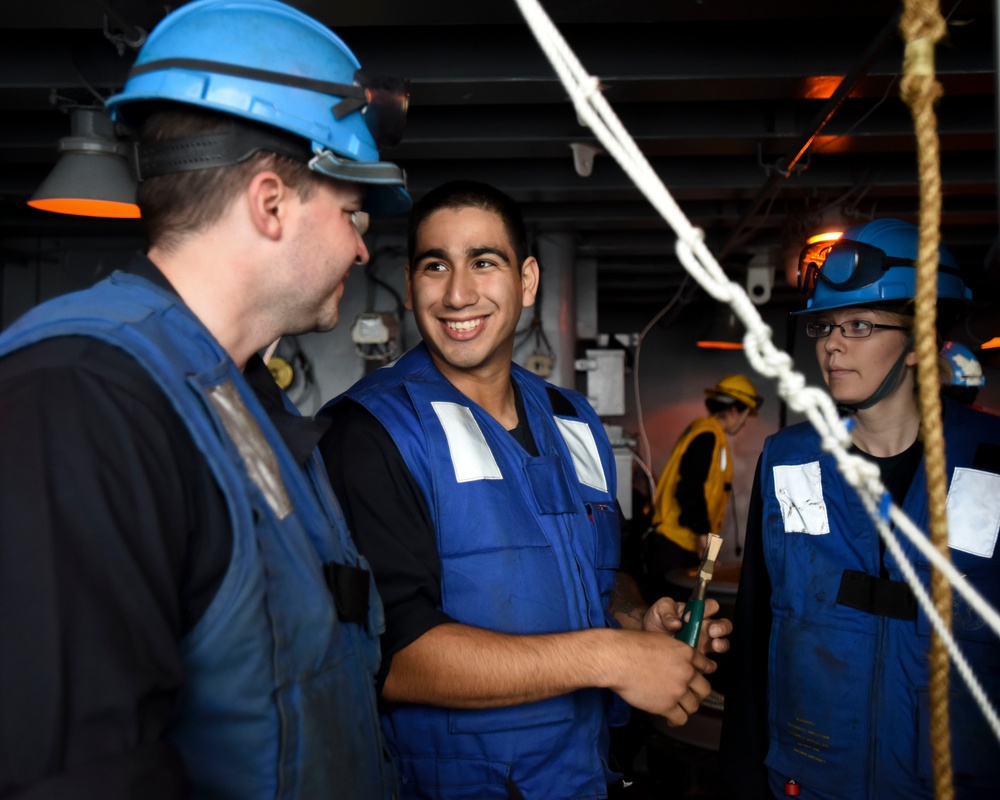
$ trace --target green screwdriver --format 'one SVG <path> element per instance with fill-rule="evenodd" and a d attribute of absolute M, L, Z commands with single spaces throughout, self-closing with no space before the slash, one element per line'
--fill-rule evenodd
<path fill-rule="evenodd" d="M 704 602 L 708 583 L 711 581 L 715 563 L 723 541 L 721 536 L 710 533 L 704 557 L 700 567 L 695 586 L 685 606 L 682 627 L 674 637 L 693 647 L 697 647 L 704 614 Z"/>

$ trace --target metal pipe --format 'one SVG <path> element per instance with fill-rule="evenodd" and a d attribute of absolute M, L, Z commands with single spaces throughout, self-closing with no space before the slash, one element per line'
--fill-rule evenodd
<path fill-rule="evenodd" d="M 144 43 L 147 33 L 144 29 L 133 24 L 126 19 L 110 0 L 95 0 L 104 12 L 106 20 L 110 19 L 117 27 L 121 34 L 121 41 L 136 50 Z M 104 25 L 107 29 L 107 20 Z"/>
<path fill-rule="evenodd" d="M 805 155 L 815 139 L 861 80 L 867 76 L 874 64 L 888 46 L 899 34 L 899 21 L 902 10 L 902 4 L 887 21 L 878 35 L 871 43 L 858 63 L 842 80 L 832 95 L 786 156 L 779 160 L 767 180 L 735 227 L 718 255 L 720 262 L 741 243 L 740 238 L 750 219 L 786 178 Z"/>

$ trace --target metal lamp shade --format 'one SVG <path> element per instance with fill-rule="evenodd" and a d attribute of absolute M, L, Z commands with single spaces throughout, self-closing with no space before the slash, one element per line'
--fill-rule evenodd
<path fill-rule="evenodd" d="M 62 157 L 28 202 L 29 206 L 51 212 L 75 215 L 111 218 L 138 218 L 140 214 L 136 201 L 136 184 L 129 171 L 125 156 L 127 150 L 115 137 L 111 120 L 99 109 L 79 108 L 72 111 L 72 136 L 61 139 L 58 146 Z"/>
<path fill-rule="evenodd" d="M 723 312 L 716 315 L 705 334 L 696 343 L 699 348 L 708 349 L 743 350 L 743 342 L 744 330 L 742 325 L 737 319 L 734 312 Z"/>

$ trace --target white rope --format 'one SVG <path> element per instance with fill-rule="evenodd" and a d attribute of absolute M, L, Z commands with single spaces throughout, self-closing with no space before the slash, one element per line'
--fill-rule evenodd
<path fill-rule="evenodd" d="M 537 0 L 516 0 L 521 12 L 571 98 L 578 115 L 676 233 L 678 260 L 711 297 L 729 305 L 745 326 L 744 351 L 751 366 L 763 376 L 776 379 L 779 394 L 791 409 L 806 416 L 820 436 L 822 448 L 833 455 L 841 473 L 855 490 L 936 631 L 940 635 L 954 663 L 1000 742 L 1000 719 L 940 616 L 886 521 L 890 519 L 933 565 L 939 570 L 1000 637 L 1000 616 L 978 593 L 895 504 L 887 501 L 888 496 L 876 465 L 858 455 L 849 454 L 851 421 L 842 420 L 831 397 L 822 389 L 807 386 L 804 376 L 793 369 L 792 357 L 774 346 L 771 332 L 742 286 L 730 280 L 705 244 L 703 232 L 691 224 L 603 97 L 598 79 L 587 73 Z"/>

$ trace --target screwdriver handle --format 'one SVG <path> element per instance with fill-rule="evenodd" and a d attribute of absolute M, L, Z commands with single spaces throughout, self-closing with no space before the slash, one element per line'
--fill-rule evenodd
<path fill-rule="evenodd" d="M 703 620 L 704 610 L 704 599 L 692 596 L 685 605 L 683 617 L 684 622 L 681 628 L 675 636 L 675 638 L 686 643 L 692 647 L 697 647 Z"/>

